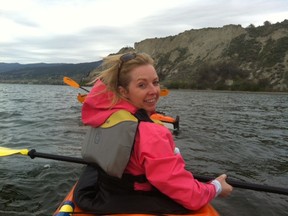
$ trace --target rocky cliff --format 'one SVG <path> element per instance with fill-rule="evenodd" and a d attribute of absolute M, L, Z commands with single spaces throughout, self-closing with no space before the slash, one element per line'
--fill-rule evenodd
<path fill-rule="evenodd" d="M 156 67 L 159 74 L 164 83 L 169 87 L 180 88 L 215 89 L 246 90 L 288 91 L 288 19 L 281 23 L 273 24 L 267 23 L 263 26 L 255 27 L 251 25 L 245 29 L 239 25 L 228 25 L 221 28 L 207 28 L 203 29 L 186 31 L 177 35 L 161 38 L 148 39 L 135 43 L 134 49 L 138 52 L 145 52 L 151 55 L 156 61 Z"/>

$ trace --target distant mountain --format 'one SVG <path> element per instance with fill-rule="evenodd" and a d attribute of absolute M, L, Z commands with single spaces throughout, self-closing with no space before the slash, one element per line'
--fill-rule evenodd
<path fill-rule="evenodd" d="M 272 24 L 268 21 L 264 22 L 263 26 L 256 27 L 252 24 L 244 29 L 241 25 L 227 25 L 220 28 L 215 28 L 191 29 L 174 36 L 170 36 L 162 38 L 151 38 L 135 43 L 133 47 L 124 47 L 117 53 L 123 53 L 128 51 L 145 52 L 151 55 L 155 61 L 155 66 L 160 78 L 162 84 L 169 88 L 179 88 L 202 89 L 258 91 L 288 91 L 288 19 L 280 23 Z M 85 77 L 89 72 L 98 67 L 101 62 L 98 62 L 76 64 L 35 64 L 25 65 L 0 63 L 0 82 L 13 83 L 30 83 L 53 84 L 62 84 L 63 76 L 68 76 L 80 82 L 84 76 L 83 81 L 89 81 L 90 77 Z M 91 75 L 100 71 L 94 70 Z"/>
<path fill-rule="evenodd" d="M 101 61 L 96 61 L 96 62 L 73 64 L 48 64 L 44 63 L 34 64 L 0 63 L 0 83 L 13 83 L 46 84 L 63 84 L 63 77 L 67 76 L 79 82 L 80 82 L 82 78 L 86 76 L 94 69 L 98 67 L 101 63 Z"/>
<path fill-rule="evenodd" d="M 0 73 L 10 71 L 16 70 L 18 69 L 31 68 L 48 67 L 58 66 L 61 64 L 50 64 L 44 63 L 28 64 L 11 63 L 4 63 L 0 62 Z"/>
<path fill-rule="evenodd" d="M 21 64 L 17 63 L 1 63 L 0 61 L 0 73 L 5 72 L 12 70 L 18 69 L 21 68 Z"/>

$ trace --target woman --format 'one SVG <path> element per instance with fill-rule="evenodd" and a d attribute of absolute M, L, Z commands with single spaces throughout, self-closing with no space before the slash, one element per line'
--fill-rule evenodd
<path fill-rule="evenodd" d="M 127 53 L 123 55 L 110 56 L 103 60 L 107 68 L 97 78 L 94 86 L 84 102 L 82 112 L 82 119 L 84 124 L 92 126 L 84 142 L 84 150 L 83 157 L 89 161 L 97 164 L 96 168 L 92 166 L 88 166 L 81 177 L 74 193 L 76 203 L 83 209 L 100 213 L 150 213 L 184 213 L 190 210 L 197 210 L 207 204 L 218 195 L 226 196 L 231 193 L 232 187 L 226 183 L 226 174 L 221 175 L 209 183 L 198 182 L 189 171 L 185 170 L 185 163 L 174 143 L 171 132 L 161 124 L 154 122 L 148 117 L 155 112 L 160 92 L 159 79 L 151 57 L 146 54 Z M 122 147 L 123 143 L 129 143 L 128 147 Z M 117 132 L 123 128 L 121 132 Z"/>

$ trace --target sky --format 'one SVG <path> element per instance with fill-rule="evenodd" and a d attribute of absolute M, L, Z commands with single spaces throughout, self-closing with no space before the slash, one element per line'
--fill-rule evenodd
<path fill-rule="evenodd" d="M 50 0 L 0 0 L 0 62 L 28 64 L 33 63 L 80 63 L 97 61 L 112 53 L 116 53 L 123 47 L 134 47 L 134 43 L 150 38 L 161 38 L 176 35 L 187 30 L 211 27 L 222 27 L 229 24 L 238 24 L 245 28 L 251 24 L 257 27 L 268 21 L 273 24 L 288 19 L 288 0 L 169 0 Z"/>

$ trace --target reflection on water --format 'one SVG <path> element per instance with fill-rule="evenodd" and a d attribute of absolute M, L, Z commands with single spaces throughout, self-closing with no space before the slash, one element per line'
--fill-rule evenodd
<path fill-rule="evenodd" d="M 287 188 L 288 170 L 288 94 L 219 92 L 172 90 L 169 96 L 161 98 L 158 110 L 172 116 L 180 115 L 180 132 L 175 138 L 177 144 L 187 163 L 187 168 L 196 174 L 203 175 L 216 176 L 225 172 L 231 178 L 259 184 L 264 184 Z M 67 86 L 19 85 L 0 84 L 0 145 L 12 148 L 34 148 L 40 152 L 80 157 L 81 142 L 86 131 L 80 120 L 81 107 L 76 98 L 78 91 Z M 26 156 L 8 156 L 0 159 L 0 215 L 38 215 L 45 216 L 51 215 L 80 174 L 82 169 L 82 165 L 37 158 L 33 160 Z M 259 215 L 268 216 L 272 215 L 283 216 L 288 214 L 288 201 L 287 196 L 240 189 L 235 189 L 231 197 L 225 199 L 217 198 L 213 203 L 214 207 L 224 216 Z"/>

